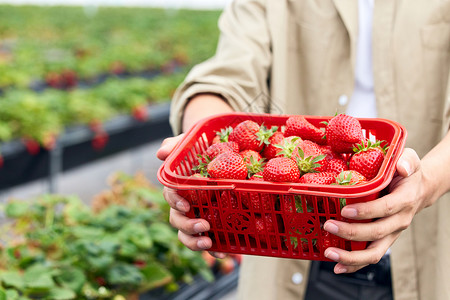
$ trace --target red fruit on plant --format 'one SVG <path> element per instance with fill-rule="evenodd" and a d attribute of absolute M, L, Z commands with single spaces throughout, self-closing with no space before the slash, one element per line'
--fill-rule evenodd
<path fill-rule="evenodd" d="M 229 135 L 229 141 L 235 141 L 239 146 L 240 151 L 247 150 L 247 149 L 254 150 L 260 152 L 263 148 L 265 144 L 269 143 L 268 140 L 278 128 L 275 127 L 269 130 L 265 129 L 265 127 L 262 127 L 255 122 L 250 120 L 246 120 L 238 124 Z"/>
<path fill-rule="evenodd" d="M 264 181 L 287 182 L 296 182 L 300 176 L 300 172 L 297 165 L 294 160 L 284 157 L 277 157 L 268 161 L 264 169 L 263 173 L 263 177 Z"/>
<path fill-rule="evenodd" d="M 24 138 L 23 141 L 27 150 L 29 154 L 33 155 L 37 155 L 40 151 L 40 145 L 36 140 L 29 138 Z"/>
<path fill-rule="evenodd" d="M 219 261 L 219 271 L 223 274 L 228 274 L 232 273 L 235 269 L 235 261 L 229 256 L 228 256 L 220 260 Z"/>
<path fill-rule="evenodd" d="M 76 86 L 78 81 L 78 77 L 76 72 L 74 70 L 66 69 L 61 72 L 62 81 L 63 87 L 68 89 Z"/>
<path fill-rule="evenodd" d="M 111 64 L 110 69 L 111 73 L 115 74 L 113 75 L 118 75 L 122 74 L 126 72 L 126 68 L 125 64 L 119 61 L 113 61 Z"/>
<path fill-rule="evenodd" d="M 0 155 L 0 168 L 3 167 L 4 163 L 4 159 L 2 155 Z"/>
<path fill-rule="evenodd" d="M 220 154 L 209 163 L 207 167 L 207 171 L 209 175 L 213 178 L 230 179 L 246 179 L 247 175 L 247 168 L 242 157 L 238 153 L 232 152 L 226 152 Z"/>
<path fill-rule="evenodd" d="M 133 106 L 132 113 L 133 117 L 137 120 L 142 122 L 147 120 L 149 116 L 148 114 L 148 110 L 146 105 L 139 105 L 134 107 Z"/>
<path fill-rule="evenodd" d="M 354 170 L 348 170 L 340 173 L 336 178 L 336 182 L 340 185 L 354 185 L 362 183 L 367 182 L 367 179 L 363 175 L 358 172 Z"/>
<path fill-rule="evenodd" d="M 353 148 L 356 143 L 361 142 L 364 138 L 361 125 L 359 121 L 355 118 L 344 114 L 339 114 L 331 119 L 328 123 L 326 127 L 326 134 L 328 143 L 331 147 L 333 151 L 340 153 L 348 152 L 352 152 Z"/>
<path fill-rule="evenodd" d="M 326 172 L 330 172 L 335 174 L 335 175 L 339 174 L 343 171 L 344 171 L 348 170 L 348 166 L 346 161 L 340 158 L 335 158 L 328 160 L 326 171 Z"/>
<path fill-rule="evenodd" d="M 45 75 L 45 80 L 48 85 L 53 88 L 62 88 L 63 84 L 63 80 L 61 75 L 59 73 L 55 72 L 50 72 Z"/>
<path fill-rule="evenodd" d="M 286 125 L 285 136 L 298 136 L 304 139 L 313 141 L 319 144 L 326 144 L 325 132 L 315 126 L 308 121 L 302 116 L 292 116 L 286 121 Z"/>
<path fill-rule="evenodd" d="M 307 173 L 302 176 L 297 183 L 313 184 L 317 184 L 328 185 L 336 182 L 336 175 L 335 173 L 327 172 L 322 172 L 318 173 Z"/>
<path fill-rule="evenodd" d="M 91 142 L 93 147 L 95 150 L 99 150 L 103 149 L 106 145 L 109 139 L 109 137 L 107 133 L 105 132 L 97 132 L 94 136 Z"/>
<path fill-rule="evenodd" d="M 104 277 L 98 277 L 96 278 L 95 279 L 96 283 L 100 286 L 105 286 L 107 283 Z"/>
<path fill-rule="evenodd" d="M 367 141 L 357 145 L 354 149 L 355 154 L 351 157 L 349 165 L 349 169 L 357 171 L 367 178 L 368 181 L 376 177 L 383 163 L 385 155 L 384 149 L 380 147 L 380 142 L 372 143 L 371 141 Z"/>
<path fill-rule="evenodd" d="M 141 260 L 137 259 L 139 260 L 134 261 L 133 265 L 140 269 L 141 269 L 147 266 L 147 262 L 143 260 Z"/>
<path fill-rule="evenodd" d="M 54 149 L 54 148 L 56 144 L 56 138 L 54 134 L 48 133 L 47 135 L 46 133 L 42 139 L 42 142 L 45 149 L 50 150 Z"/>

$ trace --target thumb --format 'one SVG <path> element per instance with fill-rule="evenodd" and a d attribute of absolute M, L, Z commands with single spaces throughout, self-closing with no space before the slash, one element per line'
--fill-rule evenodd
<path fill-rule="evenodd" d="M 161 160 L 165 160 L 170 154 L 173 150 L 177 144 L 182 138 L 185 134 L 181 134 L 179 135 L 174 137 L 166 138 L 162 143 L 156 154 L 157 158 Z"/>
<path fill-rule="evenodd" d="M 413 149 L 409 148 L 405 148 L 397 163 L 397 167 L 396 168 L 399 175 L 403 177 L 409 177 L 420 169 L 420 159 L 416 152 Z"/>

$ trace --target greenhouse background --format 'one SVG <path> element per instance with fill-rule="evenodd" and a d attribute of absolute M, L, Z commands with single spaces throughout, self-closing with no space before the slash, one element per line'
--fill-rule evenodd
<path fill-rule="evenodd" d="M 53 299 L 87 299 L 88 295 L 97 299 L 234 299 L 240 257 L 233 257 L 226 261 L 215 260 L 202 253 L 192 253 L 178 243 L 175 231 L 168 225 L 167 206 L 161 195 L 161 186 L 155 177 L 161 162 L 154 156 L 163 139 L 171 135 L 168 117 L 171 96 L 192 66 L 213 55 L 218 37 L 217 21 L 221 10 L 231 1 L 179 0 L 90 1 L 72 0 L 63 1 L 19 0 L 15 1 L 0 1 L 0 136 L 0 195 L 2 235 L 0 239 L 0 299 L 34 299 L 36 295 Z M 71 263 L 73 255 L 82 255 L 90 264 Z M 133 293 L 122 286 L 132 287 L 140 293 Z M 140 239 L 133 238 L 137 231 Z M 31 283 L 26 276 L 35 278 Z"/>

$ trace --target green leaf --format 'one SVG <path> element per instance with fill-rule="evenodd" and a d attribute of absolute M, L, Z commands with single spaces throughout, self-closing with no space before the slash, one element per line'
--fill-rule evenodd
<path fill-rule="evenodd" d="M 120 236 L 125 240 L 129 240 L 135 244 L 137 246 L 142 249 L 148 249 L 152 247 L 153 243 L 146 226 L 142 224 L 132 223 L 130 223 L 123 227 L 118 234 Z"/>
<path fill-rule="evenodd" d="M 89 239 L 98 239 L 104 236 L 105 231 L 101 228 L 99 228 L 91 226 L 77 226 L 72 229 L 72 233 L 78 238 Z"/>
<path fill-rule="evenodd" d="M 0 279 L 2 282 L 4 286 L 18 288 L 16 289 L 21 290 L 24 288 L 25 284 L 23 277 L 16 271 L 10 271 L 8 272 L 2 272 L 0 275 Z"/>
<path fill-rule="evenodd" d="M 18 291 L 13 289 L 6 289 L 6 294 L 7 300 L 15 300 L 19 299 L 19 295 L 20 296 Z M 1 296 L 0 298 L 1 300 Z"/>
<path fill-rule="evenodd" d="M 173 276 L 163 265 L 156 262 L 148 262 L 145 268 L 144 267 L 141 271 L 145 279 L 145 283 L 142 290 L 148 290 L 163 286 L 169 283 L 173 280 Z"/>
<path fill-rule="evenodd" d="M 77 297 L 76 296 L 75 292 L 69 289 L 65 288 L 61 288 L 55 287 L 50 290 L 48 297 L 53 300 L 61 300 L 74 299 Z"/>
<path fill-rule="evenodd" d="M 30 205 L 30 203 L 18 201 L 12 201 L 6 205 L 5 210 L 7 217 L 14 218 L 18 218 L 26 215 L 29 209 Z"/>
<path fill-rule="evenodd" d="M 144 277 L 137 267 L 123 263 L 119 263 L 121 264 L 117 264 L 109 269 L 107 275 L 107 280 L 109 284 L 125 286 L 132 289 L 132 288 L 140 285 L 144 281 Z"/>
<path fill-rule="evenodd" d="M 62 286 L 74 291 L 77 292 L 81 291 L 82 288 L 86 281 L 86 277 L 83 270 L 79 268 L 75 267 L 71 267 L 63 269 L 59 275 L 55 276 L 55 280 Z"/>
<path fill-rule="evenodd" d="M 7 295 L 5 291 L 6 290 L 3 290 L 0 286 L 0 300 L 8 300 Z"/>
<path fill-rule="evenodd" d="M 151 237 L 155 242 L 163 245 L 169 248 L 172 248 L 174 244 L 177 244 L 178 239 L 176 233 L 172 227 L 165 223 L 158 222 L 151 225 L 148 230 L 149 230 Z"/>
<path fill-rule="evenodd" d="M 103 270 L 111 266 L 115 261 L 113 256 L 112 255 L 104 254 L 106 255 L 96 256 L 89 256 L 87 257 L 87 261 L 91 266 L 94 269 L 99 270 Z"/>

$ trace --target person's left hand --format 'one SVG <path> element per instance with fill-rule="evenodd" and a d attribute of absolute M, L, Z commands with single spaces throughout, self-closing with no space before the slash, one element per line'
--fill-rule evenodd
<path fill-rule="evenodd" d="M 334 220 L 327 221 L 324 225 L 324 230 L 341 237 L 353 241 L 372 241 L 366 250 L 350 251 L 332 247 L 326 249 L 324 255 L 330 259 L 339 263 L 334 268 L 334 273 L 349 273 L 354 272 L 370 264 L 376 264 L 399 236 L 402 231 L 409 227 L 415 214 L 430 204 L 429 197 L 425 196 L 422 180 L 421 160 L 413 149 L 405 149 L 396 166 L 397 172 L 389 186 L 390 194 L 372 201 L 345 206 L 342 210 L 341 215 L 346 218 L 355 220 L 372 219 L 378 219 L 369 223 L 350 223 Z"/>

